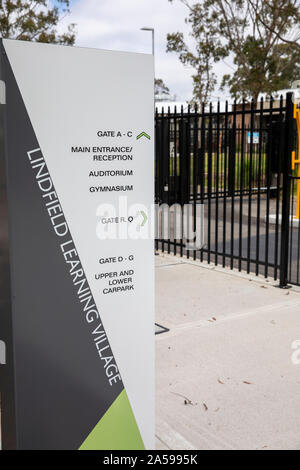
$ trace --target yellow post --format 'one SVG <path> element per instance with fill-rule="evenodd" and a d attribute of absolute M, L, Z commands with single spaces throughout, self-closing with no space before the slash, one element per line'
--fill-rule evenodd
<path fill-rule="evenodd" d="M 296 160 L 296 151 L 292 151 L 292 170 L 296 169 L 295 168 L 296 163 L 297 165 L 297 195 L 296 214 L 296 218 L 300 220 L 300 109 L 298 109 L 296 104 L 294 104 L 294 120 L 295 118 L 297 123 L 298 139 L 298 147 L 297 151 L 298 153 L 298 157 Z"/>
<path fill-rule="evenodd" d="M 298 176 L 297 183 L 297 198 L 296 213 L 296 217 L 299 221 L 300 219 L 300 166 L 298 163 L 297 178 Z"/>

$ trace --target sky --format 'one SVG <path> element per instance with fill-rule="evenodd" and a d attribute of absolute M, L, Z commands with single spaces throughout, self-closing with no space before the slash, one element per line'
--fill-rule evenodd
<path fill-rule="evenodd" d="M 172 95 L 176 95 L 176 101 L 184 101 L 192 98 L 192 70 L 183 66 L 175 53 L 166 53 L 166 34 L 179 31 L 184 33 L 187 40 L 192 46 L 192 40 L 189 36 L 189 28 L 184 21 L 188 14 L 187 8 L 177 0 L 171 3 L 167 0 L 71 0 L 71 14 L 67 16 L 60 28 L 69 23 L 76 23 L 77 35 L 76 42 L 77 46 L 100 48 L 104 49 L 145 53 L 151 53 L 152 47 L 151 33 L 140 31 L 140 27 L 155 27 L 155 56 L 156 78 L 162 78 L 169 88 Z M 223 73 L 230 73 L 230 69 L 224 64 L 217 64 L 216 71 L 220 80 Z M 213 98 L 225 98 L 224 94 L 216 89 Z"/>

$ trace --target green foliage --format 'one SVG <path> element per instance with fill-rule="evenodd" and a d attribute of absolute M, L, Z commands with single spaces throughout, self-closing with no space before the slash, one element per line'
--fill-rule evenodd
<path fill-rule="evenodd" d="M 183 65 L 193 68 L 195 72 L 192 76 L 193 82 L 193 89 L 194 101 L 206 104 L 217 83 L 217 79 L 212 66 L 227 55 L 226 50 L 223 46 L 219 38 L 215 37 L 215 31 L 210 26 L 210 20 L 205 13 L 205 9 L 201 3 L 190 6 L 187 2 L 183 1 L 189 9 L 189 15 L 186 21 L 191 27 L 191 35 L 194 39 L 194 47 L 192 51 L 185 42 L 183 34 L 179 32 L 167 35 L 167 52 L 174 52 L 179 55 L 179 59 Z"/>
<path fill-rule="evenodd" d="M 69 0 L 56 0 L 56 6 L 51 6 L 47 0 L 17 0 L 13 1 L 9 0 L 0 1 L 0 36 L 3 38 L 10 38 L 29 41 L 37 41 L 37 42 L 73 45 L 75 41 L 75 25 L 71 23 L 68 27 L 66 33 L 58 34 L 57 29 L 57 25 L 64 16 L 69 13 Z"/>
<path fill-rule="evenodd" d="M 287 40 L 288 37 L 296 37 L 295 32 L 299 31 L 300 17 L 300 0 L 202 0 L 191 5 L 187 0 L 178 0 L 186 5 L 189 11 L 187 23 L 191 24 L 191 33 L 196 45 L 196 54 L 191 53 L 188 49 L 181 33 L 175 33 L 168 36 L 167 50 L 177 52 L 182 63 L 192 66 L 196 71 L 194 82 L 207 89 L 206 95 L 211 94 L 216 85 L 216 81 L 213 70 L 214 63 L 229 56 L 233 59 L 234 67 L 233 73 L 223 77 L 221 88 L 228 87 L 232 96 L 238 99 L 245 98 L 253 98 L 256 103 L 260 92 L 271 94 L 280 89 L 289 87 L 294 80 L 300 76 L 300 50 L 298 42 L 294 40 Z M 194 97 L 201 101 L 202 93 L 197 93 L 197 87 L 194 87 Z"/>

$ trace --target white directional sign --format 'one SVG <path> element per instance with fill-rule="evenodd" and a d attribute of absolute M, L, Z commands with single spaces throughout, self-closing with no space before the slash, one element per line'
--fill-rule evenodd
<path fill-rule="evenodd" d="M 15 350 L 16 378 L 14 396 L 20 448 L 142 449 L 154 447 L 154 298 L 153 243 L 150 224 L 150 212 L 154 197 L 154 178 L 153 57 L 149 55 L 66 47 L 16 41 L 3 40 L 2 81 L 6 86 L 7 143 L 8 195 L 12 237 L 10 241 L 13 270 L 12 289 L 17 297 L 10 310 L 14 326 L 11 346 Z M 60 423 L 53 432 L 55 418 Z"/>

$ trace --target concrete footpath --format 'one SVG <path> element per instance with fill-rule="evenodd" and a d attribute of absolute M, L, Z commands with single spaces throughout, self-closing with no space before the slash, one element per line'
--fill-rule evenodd
<path fill-rule="evenodd" d="M 156 449 L 226 449 L 300 449 L 300 365 L 295 365 L 292 360 L 292 343 L 300 339 L 300 291 L 295 288 L 282 290 L 275 287 L 278 283 L 209 266 L 168 255 L 156 256 L 156 322 L 170 330 L 156 336 Z"/>

